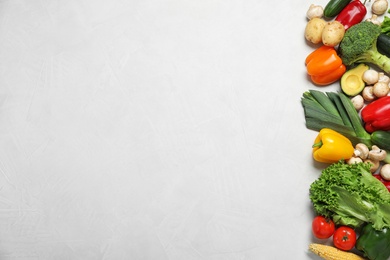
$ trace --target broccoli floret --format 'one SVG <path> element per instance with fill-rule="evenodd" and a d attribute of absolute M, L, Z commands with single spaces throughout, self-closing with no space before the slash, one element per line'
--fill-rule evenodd
<path fill-rule="evenodd" d="M 346 32 L 343 39 L 340 43 L 338 48 L 339 54 L 344 64 L 348 66 L 357 63 L 370 63 L 377 66 L 381 69 L 388 73 L 390 72 L 390 58 L 378 52 L 376 44 L 378 36 L 381 32 L 381 28 L 380 26 L 368 21 L 364 21 L 349 28 Z"/>
<path fill-rule="evenodd" d="M 322 171 L 321 176 L 310 185 L 310 197 L 315 211 L 319 214 L 333 219 L 336 224 L 358 227 L 365 223 L 370 223 L 375 229 L 380 230 L 386 227 L 390 228 L 390 194 L 386 188 L 379 180 L 372 176 L 369 164 L 363 162 L 350 165 L 343 162 L 339 162 L 331 165 Z"/>

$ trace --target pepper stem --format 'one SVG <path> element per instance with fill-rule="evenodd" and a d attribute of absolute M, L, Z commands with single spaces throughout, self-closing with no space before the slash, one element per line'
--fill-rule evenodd
<path fill-rule="evenodd" d="M 320 147 L 324 144 L 322 143 L 324 142 L 320 141 L 318 142 L 314 144 L 313 144 L 312 148 L 315 148 Z"/>

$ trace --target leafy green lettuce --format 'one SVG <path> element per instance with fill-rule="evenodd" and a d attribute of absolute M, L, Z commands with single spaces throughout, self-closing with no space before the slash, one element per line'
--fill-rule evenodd
<path fill-rule="evenodd" d="M 370 169 L 370 165 L 366 163 L 358 163 L 350 165 L 342 161 L 332 164 L 323 170 L 319 178 L 310 185 L 310 199 L 317 214 L 330 218 L 337 224 L 350 226 L 355 228 L 367 223 L 372 224 L 373 228 L 377 230 L 390 227 L 390 193 L 384 185 L 371 174 Z"/>

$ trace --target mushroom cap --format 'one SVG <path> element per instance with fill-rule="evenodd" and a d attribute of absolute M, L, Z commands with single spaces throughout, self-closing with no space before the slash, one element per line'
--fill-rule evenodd
<path fill-rule="evenodd" d="M 374 160 L 370 159 L 368 159 L 364 160 L 365 163 L 369 163 L 371 164 L 370 171 L 372 173 L 373 173 L 377 171 L 380 165 L 379 161 Z"/>
<path fill-rule="evenodd" d="M 364 99 L 365 100 L 369 102 L 370 101 L 371 101 L 375 100 L 376 96 L 373 93 L 373 86 L 368 86 L 364 87 L 364 88 L 362 92 L 362 95 Z"/>
<path fill-rule="evenodd" d="M 385 164 L 381 167 L 380 172 L 380 174 L 383 179 L 387 181 L 390 181 L 390 164 Z"/>
<path fill-rule="evenodd" d="M 372 85 L 378 82 L 380 74 L 379 73 L 379 72 L 373 69 L 368 69 L 363 73 L 362 78 L 365 83 L 369 85 Z"/>
<path fill-rule="evenodd" d="M 363 162 L 363 160 L 359 157 L 354 156 L 352 157 L 351 158 L 347 160 L 347 163 L 351 165 L 352 164 Z"/>
<path fill-rule="evenodd" d="M 361 143 L 357 143 L 359 144 L 356 144 L 355 149 L 355 155 L 363 159 L 363 160 L 367 158 L 368 158 L 369 153 L 369 149 L 368 148 L 365 144 Z"/>
<path fill-rule="evenodd" d="M 364 97 L 363 99 L 362 95 L 359 94 L 351 98 L 351 101 L 357 111 L 361 110 L 363 108 L 364 104 Z"/>
<path fill-rule="evenodd" d="M 368 158 L 369 158 L 376 161 L 381 161 L 385 159 L 387 155 L 387 153 L 386 151 L 375 146 L 373 146 L 373 147 L 369 152 Z"/>
<path fill-rule="evenodd" d="M 381 97 L 386 96 L 389 92 L 390 90 L 388 84 L 384 82 L 378 82 L 374 84 L 373 89 L 373 94 L 377 97 Z"/>

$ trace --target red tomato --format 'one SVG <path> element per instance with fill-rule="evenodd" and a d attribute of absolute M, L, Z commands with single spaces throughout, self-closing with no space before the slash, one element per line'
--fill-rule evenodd
<path fill-rule="evenodd" d="M 355 245 L 356 241 L 356 235 L 355 231 L 351 228 L 346 226 L 340 226 L 340 227 L 336 229 L 335 233 L 333 235 L 333 242 L 335 246 L 339 249 L 346 251 L 348 251 L 352 249 Z"/>
<path fill-rule="evenodd" d="M 313 235 L 317 238 L 322 239 L 326 239 L 332 236 L 335 231 L 335 226 L 333 221 L 322 216 L 316 216 L 313 220 L 312 225 L 312 229 Z"/>

